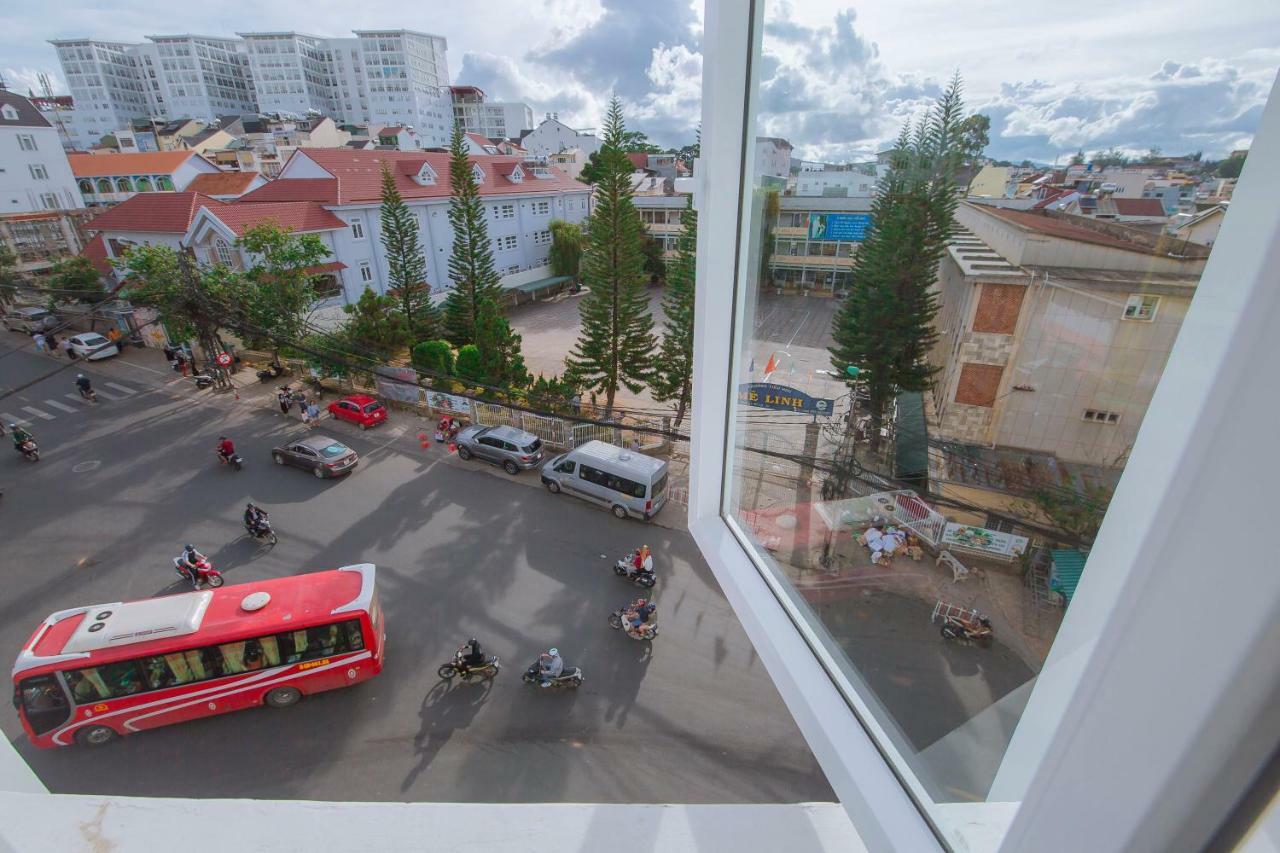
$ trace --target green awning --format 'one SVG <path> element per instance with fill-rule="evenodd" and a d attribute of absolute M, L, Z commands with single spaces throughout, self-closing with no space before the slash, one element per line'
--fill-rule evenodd
<path fill-rule="evenodd" d="M 1051 551 L 1052 565 L 1050 580 L 1050 588 L 1062 594 L 1067 603 L 1071 601 L 1081 578 L 1087 555 L 1075 549 L 1056 549 Z"/>
<path fill-rule="evenodd" d="M 896 402 L 895 444 L 894 451 L 894 479 L 918 484 L 927 489 L 928 471 L 928 437 L 925 419 L 923 394 L 919 392 L 905 392 L 898 395 Z"/>
<path fill-rule="evenodd" d="M 557 276 L 537 280 L 514 286 L 510 290 L 516 290 L 527 293 L 536 293 L 563 283 L 570 281 L 572 277 L 568 276 Z"/>

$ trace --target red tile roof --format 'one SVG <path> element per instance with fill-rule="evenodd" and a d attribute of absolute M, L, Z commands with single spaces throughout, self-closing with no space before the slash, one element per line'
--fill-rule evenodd
<path fill-rule="evenodd" d="M 1113 198 L 1112 202 L 1118 215 L 1127 216 L 1143 216 L 1164 218 L 1166 214 L 1163 205 L 1159 199 L 1153 198 Z"/>
<path fill-rule="evenodd" d="M 257 173 L 249 172 L 221 172 L 216 174 L 210 173 L 197 175 L 186 188 L 188 191 L 197 192 L 212 196 L 227 195 L 238 196 L 246 192 L 255 179 L 259 177 Z"/>
<path fill-rule="evenodd" d="M 100 234 L 95 236 L 85 245 L 80 254 L 89 260 L 102 277 L 110 277 L 114 270 L 110 261 L 104 238 Z"/>
<path fill-rule="evenodd" d="M 465 134 L 471 141 L 480 146 L 482 149 L 486 147 L 493 147 L 494 143 L 489 139 L 480 134 L 472 132 L 469 132 Z"/>
<path fill-rule="evenodd" d="M 346 223 L 322 207 L 320 203 L 307 201 L 293 201 L 246 204 L 236 203 L 218 205 L 210 211 L 217 219 L 225 224 L 239 237 L 249 228 L 271 220 L 282 227 L 299 233 L 346 229 Z"/>
<path fill-rule="evenodd" d="M 1148 254 L 1152 254 L 1152 250 L 1146 246 L 1117 237 L 1091 230 L 1054 217 L 1042 212 L 1035 213 L 1001 208 L 973 205 L 984 213 L 997 216 L 1029 230 L 1033 230 L 1048 236 L 1072 240 Z"/>
<path fill-rule="evenodd" d="M 292 157 L 306 157 L 335 177 L 331 183 L 323 183 L 326 179 L 302 179 L 278 178 L 259 190 L 246 194 L 242 200 L 248 202 L 263 200 L 322 200 L 329 204 L 375 203 L 380 201 L 381 166 L 385 162 L 390 166 L 397 188 L 405 199 L 432 198 L 448 198 L 451 194 L 449 179 L 449 154 L 436 152 L 362 151 L 342 148 L 301 148 Z M 470 161 L 481 166 L 485 174 L 479 189 L 481 195 L 506 195 L 572 191 L 589 191 L 589 187 L 571 178 L 555 166 L 546 167 L 551 178 L 537 178 L 527 172 L 522 184 L 511 183 L 499 170 L 524 161 L 520 157 L 499 155 L 471 155 Z M 433 185 L 421 186 L 411 179 L 423 162 L 429 163 L 438 177 Z M 410 174 L 401 173 L 401 163 L 415 164 Z M 330 195 L 323 199 L 316 197 L 324 190 Z"/>
<path fill-rule="evenodd" d="M 190 151 L 95 154 L 71 153 L 66 156 L 76 178 L 124 175 L 170 175 L 189 159 L 200 155 Z"/>
<path fill-rule="evenodd" d="M 156 233 L 185 233 L 200 206 L 223 207 L 225 203 L 199 193 L 191 192 L 169 193 L 139 193 L 115 206 L 85 224 L 89 231 L 124 231 Z"/>
<path fill-rule="evenodd" d="M 637 170 L 646 170 L 648 167 L 648 154 L 641 152 L 630 152 L 625 155 Z"/>
<path fill-rule="evenodd" d="M 245 194 L 238 199 L 239 202 L 310 201 L 336 203 L 338 196 L 338 181 L 334 178 L 303 178 L 283 180 L 278 179 L 267 182 L 264 186 Z"/>

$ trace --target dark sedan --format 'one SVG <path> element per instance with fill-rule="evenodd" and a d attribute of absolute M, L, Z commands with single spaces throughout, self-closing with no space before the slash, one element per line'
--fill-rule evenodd
<path fill-rule="evenodd" d="M 353 469 L 358 464 L 358 456 L 355 451 L 335 439 L 322 436 L 310 436 L 275 448 L 272 452 L 273 461 L 279 465 L 291 465 L 311 471 L 315 477 L 321 478 L 337 476 Z"/>

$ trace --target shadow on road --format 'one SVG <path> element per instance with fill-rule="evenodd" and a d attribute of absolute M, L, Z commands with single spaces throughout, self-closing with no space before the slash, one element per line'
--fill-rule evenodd
<path fill-rule="evenodd" d="M 414 754 L 417 760 L 400 785 L 401 793 L 409 791 L 420 774 L 425 771 L 456 732 L 469 726 L 488 697 L 493 687 L 493 679 L 486 679 L 477 683 L 461 682 L 454 684 L 443 680 L 433 686 L 424 699 L 419 714 L 422 724 L 413 742 Z"/>

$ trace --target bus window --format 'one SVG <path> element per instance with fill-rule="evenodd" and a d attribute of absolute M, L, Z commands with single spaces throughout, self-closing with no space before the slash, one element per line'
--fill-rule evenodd
<path fill-rule="evenodd" d="M 73 697 L 77 703 L 121 697 L 133 694 L 143 690 L 143 679 L 136 661 L 124 661 L 68 672 L 68 679 L 72 686 Z"/>
<path fill-rule="evenodd" d="M 357 651 L 364 648 L 363 640 L 359 620 L 352 620 L 344 623 L 343 627 L 347 642 L 346 651 Z"/>
<path fill-rule="evenodd" d="M 70 705 L 62 688 L 53 675 L 41 675 L 22 680 L 19 690 L 24 713 L 31 728 L 38 734 L 43 734 L 65 723 L 70 715 Z"/>

